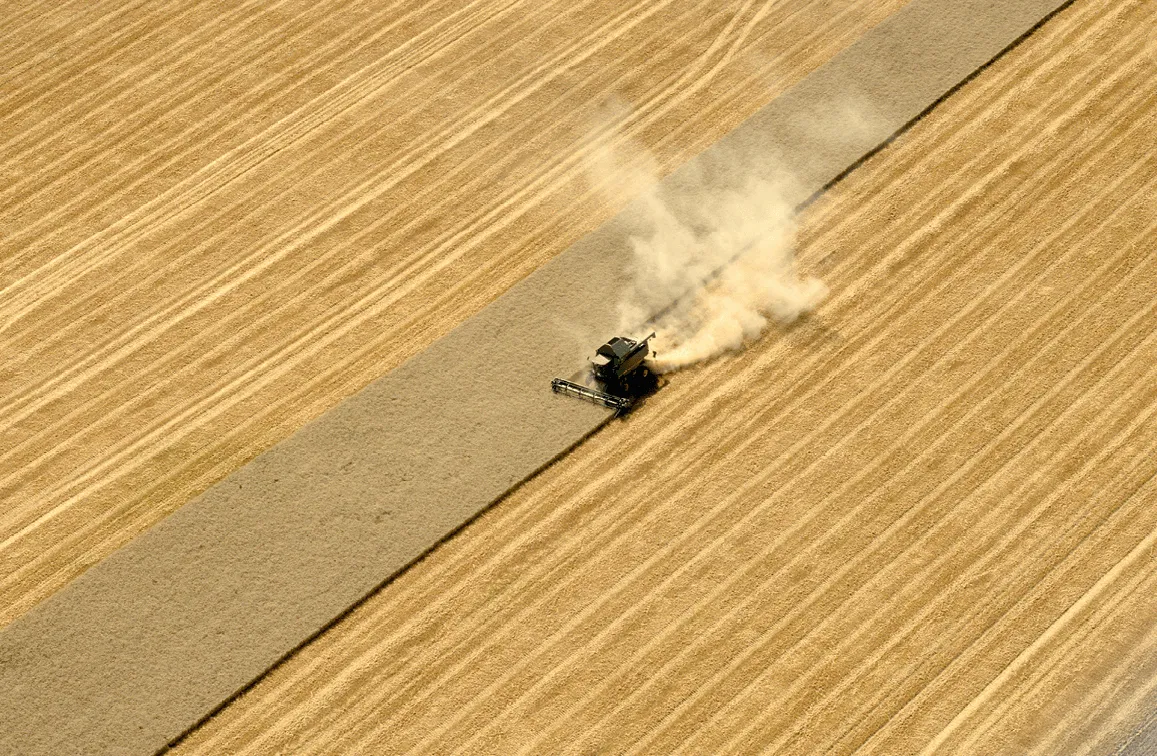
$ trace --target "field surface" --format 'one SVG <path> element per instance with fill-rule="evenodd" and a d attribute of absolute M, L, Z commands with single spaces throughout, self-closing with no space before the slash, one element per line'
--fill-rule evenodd
<path fill-rule="evenodd" d="M 630 138 L 652 151 L 664 172 L 706 147 L 904 3 L 891 2 L 593 2 L 539 3 L 511 0 L 371 4 L 362 2 L 74 2 L 13 4 L 0 39 L 0 346 L 7 356 L 0 368 L 0 529 L 0 627 L 218 480 L 435 340 L 618 209 L 589 187 L 583 168 L 598 145 Z"/>
<path fill-rule="evenodd" d="M 675 752 L 820 752 L 1069 753 L 1110 745 L 1154 694 L 1157 636 L 1157 382 L 1157 153 L 1157 45 L 1153 2 L 1079 0 L 808 209 L 801 221 L 800 262 L 833 289 L 817 315 L 738 354 L 678 375 L 643 411 L 611 427 L 521 489 L 292 658 L 177 747 L 177 752 Z M 600 143 L 630 137 L 653 151 L 665 172 L 712 142 L 904 3 L 900 2 L 467 2 L 10 3 L 0 52 L 0 346 L 0 444 L 0 626 L 233 470 L 445 333 L 618 209 L 586 185 L 581 165 Z"/>
<path fill-rule="evenodd" d="M 802 221 L 799 258 L 834 289 L 818 315 L 733 357 L 678 375 L 641 413 L 614 425 L 520 490 L 282 666 L 180 745 L 177 752 L 556 752 L 817 752 L 1070 753 L 1109 748 L 1152 692 L 1157 629 L 1157 478 L 1156 300 L 1157 162 L 1150 139 L 1157 122 L 1153 4 L 1076 2 L 807 210 Z"/>

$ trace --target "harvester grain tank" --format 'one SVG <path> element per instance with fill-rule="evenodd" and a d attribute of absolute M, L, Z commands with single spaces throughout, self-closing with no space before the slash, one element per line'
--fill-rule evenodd
<path fill-rule="evenodd" d="M 629 410 L 636 399 L 654 390 L 656 382 L 655 377 L 646 366 L 646 358 L 650 355 L 649 342 L 656 334 L 652 333 L 644 339 L 636 340 L 625 337 L 615 337 L 599 347 L 591 366 L 591 374 L 598 387 L 590 387 L 560 378 L 552 379 L 552 390 L 580 398 L 623 412 Z"/>

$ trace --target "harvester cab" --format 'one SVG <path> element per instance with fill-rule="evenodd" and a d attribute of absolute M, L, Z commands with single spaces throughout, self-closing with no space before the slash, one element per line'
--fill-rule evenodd
<path fill-rule="evenodd" d="M 635 400 L 652 392 L 657 386 L 657 380 L 645 364 L 646 358 L 650 355 L 649 342 L 656 334 L 652 333 L 641 341 L 623 337 L 615 337 L 599 347 L 591 364 L 591 375 L 598 387 L 590 387 L 567 380 L 558 378 L 552 380 L 552 391 L 568 394 L 623 412 L 630 409 Z"/>

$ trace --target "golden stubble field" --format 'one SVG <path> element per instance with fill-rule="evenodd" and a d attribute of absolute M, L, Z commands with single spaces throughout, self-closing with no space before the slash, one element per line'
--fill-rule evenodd
<path fill-rule="evenodd" d="M 1153 4 L 1077 2 L 805 212 L 799 248 L 803 266 L 823 276 L 834 292 L 815 317 L 740 354 L 676 376 L 640 413 L 612 426 L 520 490 L 279 668 L 179 746 L 177 752 L 651 752 L 1074 753 L 1108 748 L 1152 691 L 1157 640 L 1157 480 L 1154 361 L 1157 356 L 1157 157 L 1151 147 L 1157 116 Z"/>
<path fill-rule="evenodd" d="M 652 151 L 665 172 L 700 151 L 904 3 L 860 0 L 830 6 L 806 2 L 531 2 L 516 0 L 401 2 L 81 2 L 13 5 L 0 34 L 0 366 L 0 597 L 0 627 L 236 468 L 426 346 L 618 210 L 589 188 L 583 168 L 598 145 L 629 138 Z"/>
<path fill-rule="evenodd" d="M 804 213 L 800 262 L 831 285 L 832 297 L 809 321 L 705 367 L 680 374 L 638 414 L 612 426 L 521 489 L 280 667 L 178 746 L 180 752 L 674 752 L 821 752 L 1068 753 L 1110 742 L 1152 687 L 1157 622 L 1154 344 L 1157 223 L 1154 4 L 1079 0 Z M 655 153 L 664 172 L 703 148 L 904 3 L 533 3 L 517 2 L 74 3 L 12 3 L 0 37 L 0 345 L 0 623 L 7 622 L 238 466 L 434 340 L 616 211 L 586 186 L 581 166 L 600 140 L 631 138 Z M 592 115 L 615 94 L 634 106 L 615 123 Z"/>

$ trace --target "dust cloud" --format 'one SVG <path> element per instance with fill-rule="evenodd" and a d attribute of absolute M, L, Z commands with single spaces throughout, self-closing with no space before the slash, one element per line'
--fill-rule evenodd
<path fill-rule="evenodd" d="M 631 237 L 631 280 L 619 305 L 620 333 L 632 334 L 644 328 L 657 331 L 650 366 L 656 372 L 665 373 L 739 349 L 757 339 L 772 321 L 786 325 L 819 306 L 829 291 L 820 280 L 797 274 L 794 258 L 795 225 L 790 176 L 774 181 L 754 177 L 736 189 L 721 191 L 708 189 L 703 181 L 683 178 L 675 189 L 659 184 L 652 159 L 638 148 L 619 148 L 613 152 L 608 148 L 593 162 L 598 184 L 634 193 L 643 231 Z"/>

